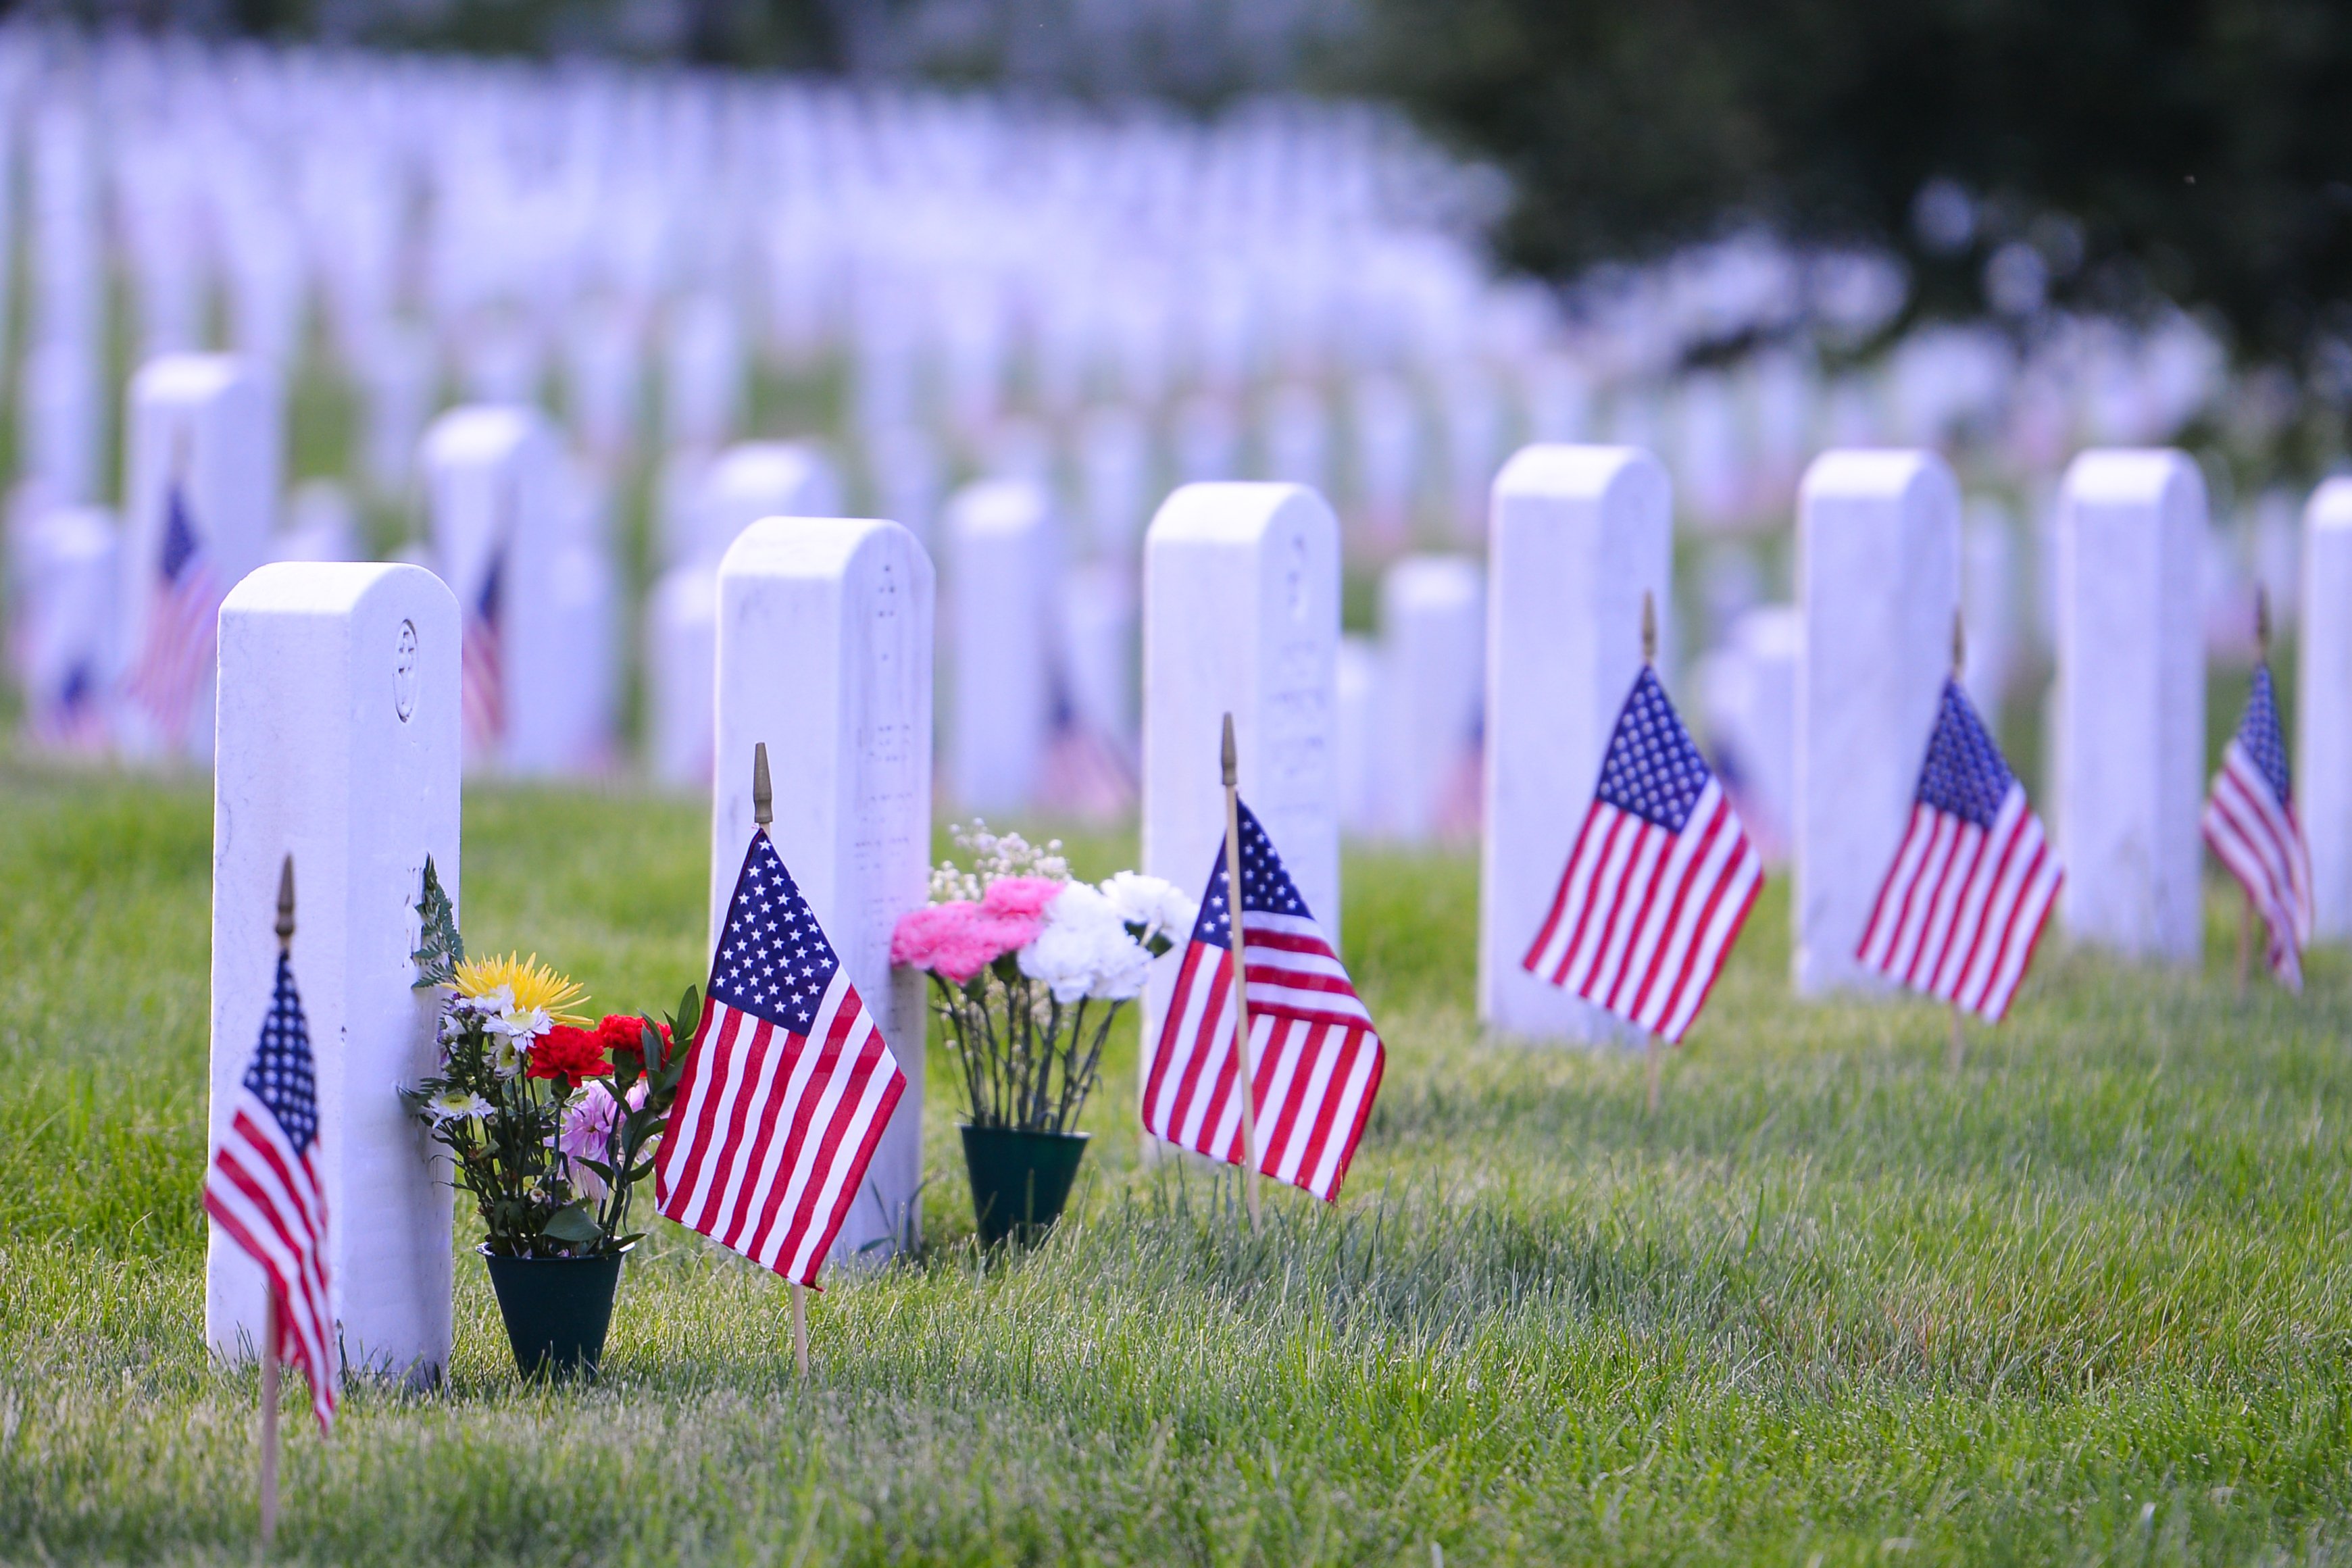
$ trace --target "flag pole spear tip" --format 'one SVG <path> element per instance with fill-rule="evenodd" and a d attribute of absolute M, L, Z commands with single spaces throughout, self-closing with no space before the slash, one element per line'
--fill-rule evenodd
<path fill-rule="evenodd" d="M 283 859 L 278 895 L 277 921 L 275 930 L 283 950 L 289 948 L 295 931 L 295 887 L 293 857 L 289 852 Z"/>
<path fill-rule="evenodd" d="M 2255 591 L 2255 625 L 2258 656 L 2261 661 L 2267 663 L 2270 652 L 2271 635 L 2271 619 L 2266 587 L 2257 584 Z"/>
<path fill-rule="evenodd" d="M 1645 664 L 1654 664 L 1657 643 L 1657 623 L 1654 596 L 1651 591 L 1643 590 L 1641 632 L 1643 661 Z"/>
<path fill-rule="evenodd" d="M 766 745 L 763 741 L 756 744 L 755 750 L 752 788 L 755 822 L 764 828 L 772 821 L 772 789 Z"/>
<path fill-rule="evenodd" d="M 1225 786 L 1234 788 L 1237 783 L 1237 757 L 1233 716 L 1228 712 L 1223 716 L 1223 726 L 1221 756 L 1223 781 Z"/>
<path fill-rule="evenodd" d="M 1967 649 L 1965 622 L 1962 611 L 1956 606 L 1952 625 L 1952 675 L 1956 681 L 1964 674 Z"/>

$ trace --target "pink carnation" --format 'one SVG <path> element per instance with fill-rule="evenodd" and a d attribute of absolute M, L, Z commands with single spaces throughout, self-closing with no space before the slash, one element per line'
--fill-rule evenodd
<path fill-rule="evenodd" d="M 992 882 L 986 890 L 981 908 L 988 915 L 1042 920 L 1048 906 L 1062 894 L 1067 884 L 1060 881 L 1037 877 L 1004 877 Z"/>
<path fill-rule="evenodd" d="M 967 900 L 922 906 L 903 916 L 894 929 L 891 950 L 892 962 L 936 973 L 958 985 L 966 983 L 997 958 L 1033 941 L 1042 928 L 1041 917 L 1001 915 Z"/>

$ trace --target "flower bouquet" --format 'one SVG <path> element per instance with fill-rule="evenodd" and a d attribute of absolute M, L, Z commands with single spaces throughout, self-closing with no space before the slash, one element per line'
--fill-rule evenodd
<path fill-rule="evenodd" d="M 439 1071 L 402 1092 L 404 1103 L 451 1159 L 455 1185 L 474 1198 L 487 1233 L 482 1247 L 520 1368 L 595 1372 L 624 1254 L 643 1234 L 627 1228 L 635 1186 L 649 1174 L 677 1086 L 700 1002 L 690 987 L 671 1020 L 609 1014 L 596 1021 L 570 1009 L 582 1000 L 583 988 L 531 957 L 467 959 L 448 899 L 428 861 L 422 900 L 418 987 L 445 990 L 438 1020 Z"/>
<path fill-rule="evenodd" d="M 1087 1136 L 1071 1130 L 1097 1079 L 1102 1050 L 1122 1005 L 1140 993 L 1151 959 L 1169 950 L 1191 926 L 1197 910 L 1172 883 L 1127 871 L 1094 885 L 1071 880 L 1057 840 L 1037 849 L 1016 833 L 996 835 L 976 820 L 969 829 L 950 828 L 953 841 L 972 858 L 970 871 L 945 861 L 932 873 L 931 902 L 902 917 L 893 934 L 892 960 L 928 973 L 949 1048 L 961 1069 L 969 1118 L 961 1127 L 980 1236 L 991 1244 L 1020 1229 L 1033 1235 L 1059 1216 L 1084 1151 Z"/>

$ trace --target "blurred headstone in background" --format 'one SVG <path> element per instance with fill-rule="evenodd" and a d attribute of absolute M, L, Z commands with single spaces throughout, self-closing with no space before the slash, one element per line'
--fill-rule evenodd
<path fill-rule="evenodd" d="M 2086 451 L 2069 466 L 2058 507 L 2060 617 L 2052 712 L 2054 838 L 2066 877 L 2060 913 L 2068 934 L 2132 958 L 2193 963 L 2201 948 L 2202 915 L 2200 812 L 2204 792 L 2205 659 L 2198 610 L 2201 549 L 2208 526 L 2207 491 L 2196 465 L 2174 450 Z"/>
<path fill-rule="evenodd" d="M 2296 747 L 2291 755 L 2298 815 L 2306 837 L 2313 867 L 2315 934 L 2325 940 L 2352 936 L 2352 477 L 2327 480 L 2314 492 L 2305 508 Z"/>

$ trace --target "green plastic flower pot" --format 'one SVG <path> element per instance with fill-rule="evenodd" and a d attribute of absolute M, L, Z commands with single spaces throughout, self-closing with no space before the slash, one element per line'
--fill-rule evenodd
<path fill-rule="evenodd" d="M 593 1380 L 597 1375 L 625 1255 L 618 1253 L 576 1259 L 509 1257 L 492 1254 L 483 1251 L 518 1370 L 525 1377 Z"/>
<path fill-rule="evenodd" d="M 978 1232 L 984 1244 L 994 1245 L 1014 1236 L 1024 1241 L 1035 1240 L 1058 1219 L 1066 1202 L 1090 1135 L 1025 1131 L 961 1124 Z"/>

